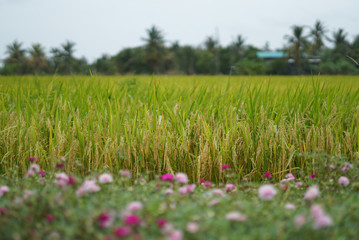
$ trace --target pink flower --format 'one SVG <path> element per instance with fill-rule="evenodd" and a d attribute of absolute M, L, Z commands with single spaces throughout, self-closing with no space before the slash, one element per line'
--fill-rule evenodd
<path fill-rule="evenodd" d="M 182 240 L 183 238 L 183 234 L 181 230 L 176 230 L 172 231 L 167 237 L 166 240 Z"/>
<path fill-rule="evenodd" d="M 325 215 L 322 215 L 315 219 L 314 226 L 315 229 L 318 229 L 331 226 L 333 225 L 333 221 L 331 217 L 327 215 L 323 214 Z"/>
<path fill-rule="evenodd" d="M 66 160 L 66 158 L 64 157 L 60 157 L 60 161 L 65 162 Z"/>
<path fill-rule="evenodd" d="M 315 174 L 311 174 L 310 177 L 310 179 L 312 179 L 318 176 Z"/>
<path fill-rule="evenodd" d="M 304 196 L 304 199 L 308 201 L 312 200 L 318 197 L 320 193 L 319 189 L 317 185 L 315 185 L 313 186 L 308 188 Z"/>
<path fill-rule="evenodd" d="M 4 216 L 8 211 L 8 209 L 4 207 L 0 207 L 0 215 Z"/>
<path fill-rule="evenodd" d="M 108 212 L 104 212 L 102 213 L 97 217 L 98 223 L 101 228 L 106 228 L 112 225 L 112 224 L 114 220 L 114 219 Z"/>
<path fill-rule="evenodd" d="M 338 181 L 339 183 L 340 184 L 346 187 L 347 186 L 348 186 L 350 182 L 348 178 L 344 176 L 341 176 Z"/>
<path fill-rule="evenodd" d="M 80 186 L 76 192 L 77 196 L 80 197 L 84 194 L 89 193 L 97 192 L 101 189 L 100 188 L 96 183 L 95 180 L 85 180 L 81 186 Z"/>
<path fill-rule="evenodd" d="M 335 165 L 331 164 L 330 163 L 329 168 L 333 170 L 334 168 L 335 170 Z"/>
<path fill-rule="evenodd" d="M 319 205 L 317 204 L 315 204 L 311 206 L 311 210 L 310 208 L 312 218 L 319 218 L 321 216 L 325 215 L 325 212 L 323 208 Z"/>
<path fill-rule="evenodd" d="M 345 166 L 340 169 L 344 172 L 346 172 L 348 168 Z"/>
<path fill-rule="evenodd" d="M 1 197 L 7 193 L 9 192 L 9 187 L 6 185 L 2 185 L 0 188 L 0 197 Z"/>
<path fill-rule="evenodd" d="M 131 234 L 131 229 L 127 227 L 119 227 L 114 230 L 114 234 L 115 236 L 120 238 L 125 237 Z"/>
<path fill-rule="evenodd" d="M 301 182 L 297 182 L 296 185 L 298 187 L 302 187 L 303 185 L 303 183 Z"/>
<path fill-rule="evenodd" d="M 211 200 L 208 204 L 210 206 L 215 206 L 219 204 L 221 202 L 217 199 L 215 199 Z"/>
<path fill-rule="evenodd" d="M 229 168 L 229 164 L 226 164 L 222 166 L 221 169 L 222 170 L 228 169 Z"/>
<path fill-rule="evenodd" d="M 29 169 L 26 174 L 25 177 L 26 178 L 28 178 L 34 176 L 35 172 L 33 170 Z"/>
<path fill-rule="evenodd" d="M 295 179 L 294 175 L 291 173 L 289 173 L 285 175 L 286 178 L 288 182 L 290 181 L 294 181 Z"/>
<path fill-rule="evenodd" d="M 186 186 L 182 186 L 184 187 L 180 187 L 178 190 L 181 195 L 185 195 L 187 193 L 187 189 Z"/>
<path fill-rule="evenodd" d="M 258 195 L 260 199 L 267 201 L 268 200 L 272 200 L 275 196 L 277 193 L 276 189 L 271 185 L 270 184 L 266 184 L 259 187 L 258 191 Z"/>
<path fill-rule="evenodd" d="M 107 173 L 104 173 L 100 175 L 99 178 L 99 182 L 103 184 L 113 182 L 113 178 L 111 174 Z"/>
<path fill-rule="evenodd" d="M 161 180 L 164 181 L 172 181 L 174 178 L 175 177 L 171 174 L 165 174 L 161 176 Z"/>
<path fill-rule="evenodd" d="M 46 175 L 45 171 L 41 170 L 40 170 L 38 174 L 42 176 L 42 177 Z"/>
<path fill-rule="evenodd" d="M 127 211 L 128 210 L 132 212 L 141 210 L 143 206 L 141 202 L 137 201 L 136 201 L 129 203 L 127 207 Z"/>
<path fill-rule="evenodd" d="M 165 226 L 167 224 L 167 220 L 162 218 L 161 218 L 157 220 L 157 226 L 161 228 Z"/>
<path fill-rule="evenodd" d="M 270 178 L 272 178 L 272 175 L 268 172 L 267 172 L 263 174 L 263 177 Z"/>
<path fill-rule="evenodd" d="M 167 195 L 169 195 L 173 194 L 174 191 L 172 189 L 168 188 L 163 192 Z M 181 192 L 180 191 L 180 193 L 181 193 Z"/>
<path fill-rule="evenodd" d="M 235 212 L 230 212 L 226 214 L 225 218 L 228 220 L 233 221 L 238 221 L 242 222 L 247 220 L 248 217 L 246 215 L 242 214 L 239 212 L 233 211 Z"/>
<path fill-rule="evenodd" d="M 40 168 L 38 164 L 31 164 L 29 168 L 30 169 L 35 172 L 37 173 L 40 172 L 41 169 Z"/>
<path fill-rule="evenodd" d="M 31 162 L 35 162 L 37 159 L 38 158 L 31 157 L 27 159 Z"/>
<path fill-rule="evenodd" d="M 187 224 L 187 231 L 191 233 L 196 233 L 199 229 L 199 227 L 197 223 L 195 222 L 190 222 L 188 223 Z"/>
<path fill-rule="evenodd" d="M 212 183 L 209 181 L 204 181 L 203 185 L 204 183 L 204 187 L 209 188 L 209 189 L 212 188 Z"/>
<path fill-rule="evenodd" d="M 131 216 L 127 216 L 125 219 L 125 224 L 129 226 L 135 226 L 140 225 L 141 221 L 139 217 L 135 215 L 129 215 Z"/>
<path fill-rule="evenodd" d="M 26 199 L 34 195 L 34 192 L 30 190 L 26 190 L 23 195 L 24 199 Z"/>
<path fill-rule="evenodd" d="M 286 204 L 284 208 L 287 210 L 295 210 L 296 208 L 294 204 L 290 203 Z"/>
<path fill-rule="evenodd" d="M 230 183 L 225 185 L 226 192 L 230 192 L 235 190 L 238 188 L 233 184 Z"/>
<path fill-rule="evenodd" d="M 55 217 L 51 214 L 47 214 L 46 216 L 46 220 L 50 223 L 54 221 L 55 219 Z"/>
<path fill-rule="evenodd" d="M 54 166 L 58 169 L 64 169 L 65 167 L 66 166 L 62 163 L 56 163 L 56 166 Z"/>
<path fill-rule="evenodd" d="M 175 176 L 176 181 L 178 181 L 180 183 L 184 184 L 188 183 L 188 178 L 186 174 L 184 173 L 177 173 Z"/>
<path fill-rule="evenodd" d="M 63 189 L 67 187 L 69 179 L 68 175 L 64 173 L 58 173 L 54 176 L 56 177 L 55 183 L 58 187 L 63 188 Z"/>
<path fill-rule="evenodd" d="M 284 184 L 280 184 L 280 188 L 285 191 L 286 190 L 288 189 L 288 186 Z"/>
<path fill-rule="evenodd" d="M 294 220 L 294 224 L 297 228 L 301 228 L 306 222 L 306 217 L 303 215 L 298 215 L 296 216 L 295 216 Z"/>
<path fill-rule="evenodd" d="M 214 189 L 213 188 L 212 193 L 215 195 L 217 195 L 221 197 L 224 197 L 225 195 L 221 189 L 216 189 L 218 188 Z"/>
<path fill-rule="evenodd" d="M 125 169 L 126 170 L 122 170 L 121 169 L 120 174 L 122 177 L 130 178 L 131 176 L 131 172 L 129 170 Z"/>

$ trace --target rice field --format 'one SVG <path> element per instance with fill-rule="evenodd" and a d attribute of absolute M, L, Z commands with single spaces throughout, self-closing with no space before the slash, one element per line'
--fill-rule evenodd
<path fill-rule="evenodd" d="M 300 171 L 307 174 L 316 173 L 315 162 L 324 155 L 340 157 L 346 162 L 359 158 L 359 78 L 354 76 L 273 77 L 269 76 L 238 77 L 224 76 L 76 76 L 65 77 L 56 75 L 47 77 L 27 76 L 0 77 L 0 172 L 5 176 L 15 171 L 24 176 L 29 166 L 27 159 L 31 157 L 37 158 L 42 169 L 52 169 L 60 157 L 67 158 L 66 171 L 84 175 L 104 170 L 114 173 L 122 169 L 129 169 L 133 175 L 148 174 L 151 178 L 164 173 L 185 172 L 192 182 L 197 182 L 202 178 L 217 182 L 225 180 L 226 176 L 220 170 L 222 166 L 228 164 L 239 179 L 261 180 L 263 172 L 272 172 L 274 179 L 280 180 L 287 172 Z"/>

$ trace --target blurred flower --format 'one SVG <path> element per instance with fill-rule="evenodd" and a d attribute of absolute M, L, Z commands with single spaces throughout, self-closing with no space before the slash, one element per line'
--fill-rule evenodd
<path fill-rule="evenodd" d="M 268 178 L 272 178 L 272 175 L 268 172 L 267 172 L 263 174 L 263 177 Z"/>
<path fill-rule="evenodd" d="M 222 170 L 228 169 L 229 168 L 229 164 L 226 164 L 222 166 L 221 169 Z"/>
<path fill-rule="evenodd" d="M 211 200 L 208 204 L 210 206 L 214 206 L 220 203 L 221 202 L 217 199 L 215 199 Z"/>
<path fill-rule="evenodd" d="M 302 187 L 303 185 L 303 183 L 301 182 L 297 182 L 296 185 L 298 187 Z"/>
<path fill-rule="evenodd" d="M 271 185 L 270 184 L 266 184 L 259 187 L 258 191 L 258 195 L 260 199 L 265 200 L 272 200 L 277 193 L 276 189 Z"/>
<path fill-rule="evenodd" d="M 233 184 L 230 183 L 225 185 L 226 192 L 230 192 L 235 190 L 238 188 Z"/>
<path fill-rule="evenodd" d="M 212 192 L 214 195 L 218 195 L 219 196 L 224 197 L 225 195 L 221 189 L 213 189 Z"/>
<path fill-rule="evenodd" d="M 35 162 L 37 159 L 38 158 L 31 157 L 27 159 L 31 162 Z"/>
<path fill-rule="evenodd" d="M 65 164 L 61 163 L 56 163 L 56 166 L 54 166 L 58 169 L 64 169 L 65 168 Z"/>
<path fill-rule="evenodd" d="M 164 193 L 167 195 L 169 195 L 173 194 L 173 190 L 169 188 L 165 189 Z"/>
<path fill-rule="evenodd" d="M 335 170 L 335 165 L 331 164 L 330 163 L 329 168 L 333 170 L 334 168 Z"/>
<path fill-rule="evenodd" d="M 197 223 L 195 222 L 188 222 L 187 225 L 187 231 L 191 233 L 196 233 L 199 229 L 199 227 Z"/>
<path fill-rule="evenodd" d="M 29 169 L 26 174 L 25 177 L 26 178 L 28 178 L 34 176 L 35 172 L 33 170 Z"/>
<path fill-rule="evenodd" d="M 95 180 L 85 180 L 82 185 L 83 186 L 80 186 L 76 192 L 77 196 L 80 197 L 84 194 L 86 193 L 90 193 L 97 192 L 101 189 L 100 188 L 96 183 Z"/>
<path fill-rule="evenodd" d="M 42 177 L 46 175 L 45 171 L 41 170 L 37 173 L 42 176 Z"/>
<path fill-rule="evenodd" d="M 23 197 L 25 198 L 23 199 L 26 199 L 32 196 L 33 194 L 34 196 L 34 192 L 30 190 L 26 190 L 24 193 Z"/>
<path fill-rule="evenodd" d="M 9 192 L 9 187 L 6 185 L 2 185 L 0 188 L 0 197 L 1 197 L 7 193 Z"/>
<path fill-rule="evenodd" d="M 141 210 L 143 206 L 141 202 L 137 201 L 132 201 L 134 202 L 129 203 L 127 207 L 127 211 L 128 210 L 132 212 L 136 211 Z"/>
<path fill-rule="evenodd" d="M 60 157 L 60 161 L 65 162 L 66 160 L 66 158 L 64 157 Z"/>
<path fill-rule="evenodd" d="M 46 220 L 50 223 L 52 223 L 55 219 L 55 217 L 51 214 L 47 214 L 46 216 Z"/>
<path fill-rule="evenodd" d="M 288 186 L 284 184 L 280 184 L 280 188 L 283 190 L 287 190 L 288 188 Z"/>
<path fill-rule="evenodd" d="M 99 178 L 99 182 L 103 184 L 113 182 L 113 178 L 111 174 L 107 173 L 104 173 L 100 175 Z"/>
<path fill-rule="evenodd" d="M 39 165 L 37 164 L 31 164 L 29 168 L 31 170 L 37 173 L 41 171 L 39 170 L 41 170 Z"/>
<path fill-rule="evenodd" d="M 312 179 L 318 176 L 315 174 L 311 174 L 310 177 L 310 179 Z"/>
<path fill-rule="evenodd" d="M 115 229 L 114 232 L 113 232 L 115 236 L 120 238 L 125 237 L 131 234 L 131 229 L 127 227 L 119 227 Z"/>
<path fill-rule="evenodd" d="M 4 216 L 8 211 L 8 209 L 4 207 L 0 207 L 0 215 Z"/>
<path fill-rule="evenodd" d="M 288 181 L 294 181 L 295 180 L 295 176 L 291 173 L 286 174 L 285 176 Z"/>
<path fill-rule="evenodd" d="M 166 238 L 166 240 L 181 240 L 183 238 L 183 234 L 181 230 L 175 230 L 171 232 Z"/>
<path fill-rule="evenodd" d="M 163 218 L 161 218 L 156 221 L 157 222 L 157 226 L 161 228 L 165 226 L 167 224 L 167 220 Z"/>
<path fill-rule="evenodd" d="M 296 209 L 295 205 L 291 203 L 288 203 L 283 207 L 287 210 L 295 210 Z"/>
<path fill-rule="evenodd" d="M 304 196 L 304 199 L 309 201 L 318 197 L 320 193 L 320 191 L 317 185 L 315 185 L 313 186 L 308 188 Z"/>
<path fill-rule="evenodd" d="M 318 229 L 330 226 L 332 226 L 333 222 L 332 218 L 330 216 L 323 214 L 325 215 L 322 215 L 315 219 L 314 226 L 315 229 Z"/>
<path fill-rule="evenodd" d="M 235 212 L 230 212 L 226 214 L 225 218 L 228 220 L 235 221 L 246 221 L 248 217 L 246 215 L 242 214 L 239 212 L 233 211 Z"/>
<path fill-rule="evenodd" d="M 106 228 L 112 225 L 112 224 L 114 220 L 113 216 L 109 213 L 108 212 L 104 212 L 102 213 L 97 217 L 98 223 L 101 228 Z"/>
<path fill-rule="evenodd" d="M 188 178 L 186 174 L 184 173 L 176 173 L 175 178 L 178 182 L 184 184 L 188 183 Z"/>
<path fill-rule="evenodd" d="M 306 217 L 303 215 L 298 215 L 296 216 L 295 216 L 294 220 L 294 224 L 297 228 L 301 228 L 306 222 Z"/>
<path fill-rule="evenodd" d="M 160 179 L 164 181 L 172 181 L 174 177 L 172 174 L 165 174 L 161 176 Z"/>
<path fill-rule="evenodd" d="M 310 208 L 312 218 L 317 218 L 323 215 L 325 215 L 325 211 L 324 210 L 320 205 L 316 204 L 315 204 L 311 206 L 311 210 Z"/>
<path fill-rule="evenodd" d="M 344 176 L 341 176 L 338 180 L 339 184 L 343 185 L 344 186 L 348 186 L 350 182 L 348 178 Z"/>
<path fill-rule="evenodd" d="M 125 169 L 120 171 L 120 175 L 123 177 L 130 178 L 131 176 L 131 172 L 129 170 Z"/>
<path fill-rule="evenodd" d="M 69 178 L 67 174 L 63 173 L 58 173 L 55 175 L 56 181 L 55 179 L 55 184 L 59 187 L 63 189 L 67 187 L 69 180 Z"/>
<path fill-rule="evenodd" d="M 184 187 L 180 187 L 178 190 L 181 195 L 185 195 L 187 193 L 187 189 L 186 186 L 182 186 Z"/>
<path fill-rule="evenodd" d="M 209 188 L 209 189 L 212 188 L 212 183 L 209 181 L 204 181 L 203 185 L 204 183 L 204 187 Z"/>
<path fill-rule="evenodd" d="M 133 226 L 140 225 L 141 221 L 139 217 L 135 215 L 131 215 L 125 218 L 125 224 L 129 226 Z"/>

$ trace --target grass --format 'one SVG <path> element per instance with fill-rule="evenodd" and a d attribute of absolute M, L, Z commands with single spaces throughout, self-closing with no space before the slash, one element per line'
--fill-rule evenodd
<path fill-rule="evenodd" d="M 299 169 L 308 174 L 317 171 L 310 167 L 316 159 L 305 153 L 318 152 L 345 157 L 352 162 L 358 155 L 359 141 L 359 77 L 338 76 L 300 77 L 273 77 L 183 76 L 133 76 L 111 77 L 98 76 L 90 77 L 73 76 L 69 77 L 17 77 L 0 77 L 0 151 L 1 161 L 0 172 L 7 177 L 14 169 L 22 175 L 27 171 L 29 157 L 38 157 L 42 169 L 52 169 L 57 159 L 62 155 L 68 159 L 66 171 L 84 175 L 100 169 L 116 172 L 120 169 L 130 169 L 133 174 L 147 173 L 151 177 L 166 172 L 186 172 L 193 183 L 203 178 L 218 182 L 226 179 L 219 169 L 228 163 L 239 178 L 261 180 L 263 172 L 272 172 L 275 179 L 280 179 L 288 172 Z"/>

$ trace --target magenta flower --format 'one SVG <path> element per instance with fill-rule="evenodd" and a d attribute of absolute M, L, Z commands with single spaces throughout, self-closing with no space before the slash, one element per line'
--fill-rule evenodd
<path fill-rule="evenodd" d="M 200 178 L 200 183 L 204 183 L 206 181 L 202 178 Z"/>
<path fill-rule="evenodd" d="M 229 168 L 229 164 L 226 164 L 222 166 L 221 169 L 222 170 L 228 169 Z"/>
<path fill-rule="evenodd" d="M 102 213 L 97 217 L 98 223 L 101 228 L 105 228 L 108 227 L 112 224 L 114 219 L 113 218 L 109 213 L 105 212 Z"/>
<path fill-rule="evenodd" d="M 41 170 L 40 170 L 38 174 L 42 176 L 42 177 L 46 175 L 45 171 Z"/>
<path fill-rule="evenodd" d="M 62 163 L 56 163 L 56 166 L 54 166 L 58 169 L 64 169 L 65 167 L 66 166 Z"/>
<path fill-rule="evenodd" d="M 55 219 L 55 217 L 51 214 L 47 214 L 46 216 L 46 220 L 50 223 L 54 221 Z"/>
<path fill-rule="evenodd" d="M 318 176 L 315 174 L 311 174 L 310 177 L 310 179 L 312 179 Z"/>
<path fill-rule="evenodd" d="M 0 213 L 3 217 L 8 211 L 8 209 L 4 207 L 0 207 Z"/>
<path fill-rule="evenodd" d="M 157 220 L 157 226 L 161 228 L 165 226 L 167 224 L 167 220 L 162 218 L 161 218 Z"/>
<path fill-rule="evenodd" d="M 263 177 L 270 178 L 272 178 L 272 175 L 268 172 L 267 172 L 263 174 Z"/>
<path fill-rule="evenodd" d="M 204 183 L 204 187 L 211 189 L 212 187 L 212 183 L 209 181 L 205 181 Z"/>
<path fill-rule="evenodd" d="M 115 236 L 120 238 L 125 237 L 131 234 L 131 229 L 127 227 L 119 227 L 114 230 L 114 234 Z"/>
<path fill-rule="evenodd" d="M 31 157 L 27 159 L 31 162 L 35 162 L 37 159 L 38 158 Z"/>
<path fill-rule="evenodd" d="M 168 173 L 169 174 L 166 174 L 162 175 L 160 179 L 163 181 L 171 181 L 175 178 L 174 177 L 173 175 Z"/>
<path fill-rule="evenodd" d="M 75 178 L 73 176 L 69 176 L 68 179 L 68 185 L 72 185 L 75 184 Z"/>
<path fill-rule="evenodd" d="M 129 226 L 135 226 L 140 225 L 141 221 L 139 217 L 135 215 L 129 215 L 131 216 L 127 216 L 125 220 L 125 224 Z"/>

